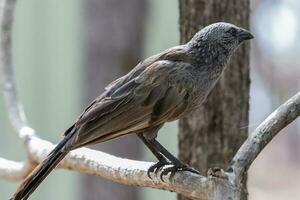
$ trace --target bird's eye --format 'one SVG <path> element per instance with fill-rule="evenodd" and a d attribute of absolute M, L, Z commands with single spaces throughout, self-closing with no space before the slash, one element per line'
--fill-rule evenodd
<path fill-rule="evenodd" d="M 225 32 L 227 32 L 231 34 L 231 35 L 235 37 L 237 34 L 237 30 L 235 28 L 231 28 L 227 31 Z"/>

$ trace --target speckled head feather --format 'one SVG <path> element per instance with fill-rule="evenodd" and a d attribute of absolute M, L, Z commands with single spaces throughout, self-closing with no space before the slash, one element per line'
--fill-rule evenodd
<path fill-rule="evenodd" d="M 247 40 L 254 38 L 252 34 L 248 31 L 235 25 L 228 23 L 222 22 L 218 22 L 205 27 L 198 32 L 194 36 L 187 44 L 187 45 L 191 52 L 198 57 L 198 61 L 202 60 L 206 64 L 210 63 L 214 63 L 214 60 L 219 61 L 226 63 L 236 48 L 240 45 L 242 41 Z"/>
<path fill-rule="evenodd" d="M 232 24 L 223 22 L 218 22 L 205 27 L 198 32 L 194 36 L 188 44 L 193 46 L 194 47 L 202 47 L 202 45 L 207 46 L 213 46 L 217 47 L 224 48 L 229 51 L 235 50 L 243 40 L 253 39 L 253 35 L 248 31 L 242 28 L 236 26 Z"/>

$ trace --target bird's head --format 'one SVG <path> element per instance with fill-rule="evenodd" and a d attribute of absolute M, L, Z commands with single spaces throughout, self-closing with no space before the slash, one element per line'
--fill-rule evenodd
<path fill-rule="evenodd" d="M 195 34 L 195 35 L 188 44 L 194 48 L 198 48 L 199 52 L 212 53 L 219 53 L 221 52 L 231 54 L 243 41 L 248 40 L 254 38 L 252 34 L 248 31 L 244 29 L 229 23 L 219 22 L 220 23 L 215 23 L 205 27 Z"/>

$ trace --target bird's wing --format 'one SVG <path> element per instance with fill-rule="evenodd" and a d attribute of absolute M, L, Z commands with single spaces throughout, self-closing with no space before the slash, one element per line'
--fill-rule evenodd
<path fill-rule="evenodd" d="M 89 144 L 99 143 L 125 134 L 142 131 L 175 118 L 185 109 L 185 100 L 187 96 L 187 91 L 179 87 L 174 83 L 170 82 L 169 75 L 175 73 L 178 68 L 178 62 L 166 61 L 159 61 L 154 63 L 147 68 L 136 77 L 128 81 L 124 84 L 114 89 L 114 92 L 95 103 L 79 118 L 75 125 L 76 129 L 76 133 L 68 143 L 66 148 L 72 149 Z"/>
<path fill-rule="evenodd" d="M 161 60 L 176 61 L 182 61 L 184 60 L 182 59 L 187 57 L 185 47 L 184 45 L 180 45 L 182 46 L 178 46 L 170 48 L 166 50 L 161 53 L 154 55 L 137 64 L 129 73 L 115 80 L 109 84 L 105 87 L 105 91 L 92 102 L 88 105 L 82 114 L 80 115 L 78 120 L 97 104 L 97 103 L 101 101 L 106 97 L 108 97 L 114 93 L 118 88 L 127 83 L 133 79 L 136 78 L 148 68 L 153 64 Z"/>
<path fill-rule="evenodd" d="M 123 76 L 115 80 L 109 84 L 105 87 L 105 91 L 88 105 L 85 109 L 83 113 L 81 114 L 77 120 L 78 121 L 87 113 L 92 109 L 97 106 L 98 106 L 98 103 L 102 101 L 104 98 L 109 97 L 118 89 L 129 82 L 137 77 L 149 66 L 160 59 L 161 59 L 161 55 L 159 54 L 150 57 L 142 62 L 138 63 L 130 72 Z"/>

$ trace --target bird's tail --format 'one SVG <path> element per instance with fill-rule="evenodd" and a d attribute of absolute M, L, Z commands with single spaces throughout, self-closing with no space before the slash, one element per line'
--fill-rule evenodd
<path fill-rule="evenodd" d="M 66 131 L 70 131 L 64 138 L 51 152 L 44 161 L 39 164 L 25 179 L 20 185 L 17 190 L 13 196 L 10 200 L 24 200 L 28 199 L 28 198 L 47 176 L 59 163 L 68 153 L 68 151 L 62 151 L 63 147 L 64 147 L 68 140 L 73 134 L 73 129 L 72 127 Z"/>

